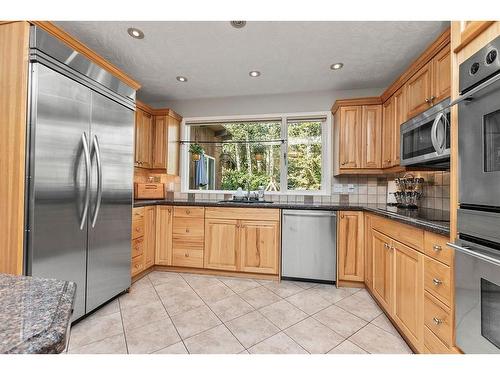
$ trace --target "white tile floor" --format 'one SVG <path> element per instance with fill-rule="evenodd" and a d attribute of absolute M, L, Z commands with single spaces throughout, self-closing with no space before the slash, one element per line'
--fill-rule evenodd
<path fill-rule="evenodd" d="M 72 327 L 68 352 L 72 354 L 81 353 L 155 353 L 159 354 L 238 353 L 262 354 L 267 353 L 330 353 L 334 354 L 399 353 L 412 353 L 409 348 L 370 296 L 365 290 L 352 288 L 337 288 L 329 285 L 284 281 L 280 283 L 271 281 L 160 272 L 153 272 L 132 285 L 130 293 L 120 296 Z"/>

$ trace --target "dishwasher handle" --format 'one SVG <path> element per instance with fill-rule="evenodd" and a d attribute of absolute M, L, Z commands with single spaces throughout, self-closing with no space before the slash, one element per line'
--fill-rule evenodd
<path fill-rule="evenodd" d="M 337 217 L 336 212 L 324 212 L 320 213 L 312 212 L 292 212 L 294 213 L 288 212 L 283 212 L 283 216 L 290 216 L 309 217 Z"/>

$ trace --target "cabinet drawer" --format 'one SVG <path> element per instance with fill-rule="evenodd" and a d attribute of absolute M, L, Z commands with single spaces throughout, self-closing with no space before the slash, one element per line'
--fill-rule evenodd
<path fill-rule="evenodd" d="M 280 221 L 280 209 L 264 208 L 249 208 L 227 207 L 219 208 L 221 207 L 207 207 L 205 213 L 207 219 L 221 219 L 244 220 L 276 221 Z"/>
<path fill-rule="evenodd" d="M 204 207 L 184 207 L 176 206 L 178 207 L 174 207 L 174 217 L 195 218 L 204 218 Z"/>
<path fill-rule="evenodd" d="M 187 240 L 190 242 L 204 242 L 204 218 L 193 218 L 175 217 L 173 224 L 172 235 L 174 240 L 179 239 L 183 240 Z"/>
<path fill-rule="evenodd" d="M 142 255 L 144 252 L 144 237 L 142 237 L 132 240 L 132 242 L 131 257 L 133 258 L 137 256 Z"/>
<path fill-rule="evenodd" d="M 425 352 L 429 354 L 457 354 L 446 346 L 428 327 L 424 327 L 424 340 Z"/>
<path fill-rule="evenodd" d="M 144 219 L 143 217 L 140 219 L 133 220 L 132 225 L 132 239 L 135 239 L 144 236 Z"/>
<path fill-rule="evenodd" d="M 404 224 L 397 222 L 394 220 L 382 218 L 378 216 L 372 216 L 372 228 L 400 242 L 417 250 L 422 251 L 423 247 L 424 239 L 424 231 L 420 229 Z"/>
<path fill-rule="evenodd" d="M 441 262 L 449 266 L 451 265 L 453 250 L 446 244 L 449 240 L 449 238 L 444 236 L 438 235 L 434 233 L 430 232 L 424 232 L 424 253 L 428 256 Z"/>
<path fill-rule="evenodd" d="M 173 266 L 188 267 L 203 268 L 203 249 L 195 249 L 191 248 L 189 249 L 177 248 L 173 248 Z"/>
<path fill-rule="evenodd" d="M 133 258 L 132 257 L 131 268 L 131 275 L 134 276 L 144 270 L 144 255 L 140 255 Z"/>
<path fill-rule="evenodd" d="M 425 257 L 424 266 L 424 282 L 425 290 L 432 294 L 435 297 L 448 306 L 451 306 L 451 268 L 428 257 Z"/>
<path fill-rule="evenodd" d="M 452 320 L 450 311 L 448 308 L 427 292 L 425 292 L 424 303 L 424 325 L 428 328 L 445 344 L 449 347 L 451 346 L 452 328 Z"/>

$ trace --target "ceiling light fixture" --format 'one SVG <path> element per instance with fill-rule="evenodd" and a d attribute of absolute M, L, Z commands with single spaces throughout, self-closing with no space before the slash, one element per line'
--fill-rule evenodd
<path fill-rule="evenodd" d="M 178 76 L 176 77 L 177 81 L 182 82 L 187 82 L 188 80 L 186 77 L 182 76 Z"/>
<path fill-rule="evenodd" d="M 136 28 L 131 28 L 133 27 L 129 28 L 128 27 L 127 31 L 130 36 L 136 39 L 143 39 L 144 37 L 144 33 L 140 30 Z"/>
<path fill-rule="evenodd" d="M 344 65 L 343 63 L 335 63 L 330 66 L 331 71 L 332 70 L 337 70 L 341 69 Z"/>
<path fill-rule="evenodd" d="M 246 23 L 246 21 L 230 21 L 231 26 L 233 26 L 235 28 L 240 29 L 244 27 L 245 27 Z"/>
<path fill-rule="evenodd" d="M 249 74 L 252 77 L 258 77 L 262 74 L 258 71 L 250 71 Z"/>

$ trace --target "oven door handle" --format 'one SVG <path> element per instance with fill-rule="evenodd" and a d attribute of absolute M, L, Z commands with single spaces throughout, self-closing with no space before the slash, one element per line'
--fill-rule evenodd
<path fill-rule="evenodd" d="M 500 262 L 499 260 L 494 258 L 477 252 L 461 246 L 451 243 L 447 243 L 447 245 L 460 252 L 466 255 L 468 255 L 497 266 L 500 266 Z"/>
<path fill-rule="evenodd" d="M 496 75 L 490 78 L 473 89 L 462 95 L 450 103 L 450 107 L 460 103 L 467 99 L 473 99 L 470 97 L 487 87 L 496 82 L 500 79 L 500 74 L 496 74 Z"/>

